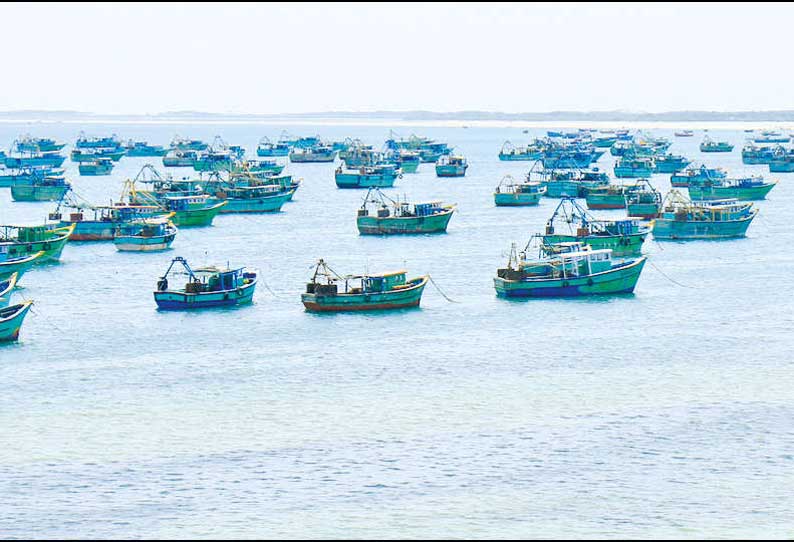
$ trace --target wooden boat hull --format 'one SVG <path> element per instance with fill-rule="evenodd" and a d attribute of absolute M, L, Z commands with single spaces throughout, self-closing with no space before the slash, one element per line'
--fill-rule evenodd
<path fill-rule="evenodd" d="M 579 241 L 589 245 L 595 250 L 608 248 L 613 250 L 612 255 L 616 257 L 637 256 L 641 254 L 641 249 L 649 231 L 625 235 L 589 235 L 580 237 L 572 235 L 564 235 L 560 234 L 544 235 L 543 240 L 544 244 L 558 244 L 558 243 Z"/>
<path fill-rule="evenodd" d="M 577 277 L 546 279 L 511 280 L 498 277 L 494 277 L 494 286 L 499 297 L 518 298 L 527 297 L 531 298 L 540 297 L 576 297 L 581 296 L 632 293 L 642 271 L 646 258 L 642 257 L 632 261 L 614 266 L 611 270 L 583 277 Z"/>
<path fill-rule="evenodd" d="M 544 195 L 540 192 L 534 193 L 513 193 L 502 192 L 498 193 L 494 193 L 495 206 L 527 206 L 538 205 L 542 195 Z"/>
<path fill-rule="evenodd" d="M 303 293 L 301 299 L 307 311 L 314 312 L 378 311 L 383 310 L 399 309 L 419 306 L 424 288 L 428 280 L 428 276 L 418 279 L 414 279 L 417 283 L 409 288 L 381 293 L 323 295 Z"/>
<path fill-rule="evenodd" d="M 735 187 L 729 186 L 725 187 L 715 186 L 708 187 L 692 185 L 690 184 L 688 188 L 689 195 L 692 200 L 712 200 L 733 198 L 742 201 L 763 200 L 776 184 L 774 183 L 770 183 L 757 186 L 741 187 Z"/>
<path fill-rule="evenodd" d="M 59 201 L 69 189 L 69 185 L 61 186 L 45 186 L 30 184 L 16 184 L 11 187 L 11 196 L 14 201 L 26 202 Z"/>
<path fill-rule="evenodd" d="M 29 256 L 40 251 L 44 252 L 39 262 L 59 260 L 63 250 L 70 236 L 74 229 L 74 225 L 68 227 L 54 228 L 49 231 L 52 237 L 44 240 L 28 241 L 14 241 L 8 248 L 8 257 L 20 257 Z"/>
<path fill-rule="evenodd" d="M 453 214 L 453 210 L 449 210 L 444 212 L 433 215 L 420 217 L 392 217 L 360 216 L 357 219 L 357 226 L 360 234 L 414 234 L 446 232 L 447 226 Z"/>
<path fill-rule="evenodd" d="M 453 165 L 436 165 L 436 175 L 439 177 L 461 177 L 465 176 L 468 165 L 461 166 Z"/>
<path fill-rule="evenodd" d="M 171 219 L 175 226 L 180 227 L 197 227 L 210 226 L 214 219 L 224 206 L 228 205 L 228 201 L 223 201 L 202 209 L 194 209 L 182 211 L 176 211 L 174 216 Z"/>
<path fill-rule="evenodd" d="M 17 273 L 17 281 L 21 278 L 26 271 L 27 271 L 37 263 L 43 255 L 42 250 L 32 255 L 0 262 L 0 280 L 4 280 Z"/>
<path fill-rule="evenodd" d="M 682 221 L 660 218 L 654 219 L 652 232 L 655 239 L 684 240 L 709 239 L 720 239 L 744 237 L 747 229 L 758 211 L 754 209 L 751 214 L 741 219 L 729 221 L 705 222 Z"/>
<path fill-rule="evenodd" d="M 19 333 L 25 317 L 33 304 L 29 301 L 24 303 L 5 308 L 0 310 L 0 342 L 9 342 L 18 340 Z"/>
<path fill-rule="evenodd" d="M 338 188 L 369 188 L 376 187 L 381 188 L 388 187 L 392 187 L 398 177 L 398 173 L 364 174 L 343 173 L 335 173 L 335 181 Z"/>
<path fill-rule="evenodd" d="M 191 293 L 186 293 L 182 291 L 155 291 L 153 296 L 159 310 L 189 310 L 220 307 L 226 307 L 251 303 L 258 279 L 254 279 L 251 283 L 236 289 L 217 292 Z"/>

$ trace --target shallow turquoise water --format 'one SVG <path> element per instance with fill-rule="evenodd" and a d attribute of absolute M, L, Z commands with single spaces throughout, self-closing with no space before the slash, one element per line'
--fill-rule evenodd
<path fill-rule="evenodd" d="M 436 198 L 460 204 L 446 235 L 377 238 L 358 236 L 354 216 L 364 192 L 335 189 L 332 164 L 290 164 L 287 171 L 305 180 L 292 202 L 276 215 L 220 215 L 211 228 L 181 230 L 170 253 L 118 254 L 111 243 L 67 244 L 61 263 L 29 271 L 19 296 L 37 301 L 18 344 L 0 348 L 0 534 L 4 537 L 591 537 L 792 537 L 793 532 L 791 484 L 794 478 L 793 259 L 790 203 L 794 200 L 791 174 L 783 174 L 743 240 L 644 244 L 654 266 L 646 266 L 634 295 L 595 299 L 512 302 L 495 297 L 491 277 L 504 262 L 512 240 L 521 244 L 542 227 L 558 201 L 545 198 L 538 208 L 494 208 L 491 191 L 505 173 L 520 177 L 529 164 L 499 162 L 496 156 L 505 138 L 521 143 L 545 130 L 426 127 L 412 131 L 452 143 L 471 161 L 466 178 L 437 180 L 430 164 L 398 181 L 393 192 L 414 199 Z M 429 272 L 454 304 L 428 285 L 420 309 L 380 314 L 314 315 L 304 312 L 299 296 L 319 256 L 344 274 L 407 267 L 409 275 Z M 186 314 L 156 312 L 151 291 L 175 254 L 195 262 L 258 266 L 264 278 L 251 307 Z M 73 143 L 81 128 L 91 136 L 110 133 L 167 144 L 174 133 L 210 140 L 217 134 L 252 151 L 262 134 L 276 139 L 283 125 L 0 125 L 0 142 L 7 147 L 20 133 L 55 136 Z M 66 162 L 77 192 L 99 203 L 118 197 L 122 182 L 150 159 L 124 157 L 110 177 L 78 177 L 74 163 Z M 673 138 L 672 131 L 654 130 L 675 140 L 670 150 L 739 172 L 766 172 L 766 167 L 741 165 L 742 131 L 708 132 L 737 144 L 731 155 L 699 153 L 700 130 L 694 138 Z M 292 133 L 340 139 L 350 135 L 380 145 L 389 128 L 361 126 L 287 126 Z M 40 222 L 54 205 L 12 203 L 8 189 L 0 190 L 0 223 Z M 653 183 L 666 191 L 670 175 L 656 175 Z M 598 165 L 612 169 L 608 152 Z"/>

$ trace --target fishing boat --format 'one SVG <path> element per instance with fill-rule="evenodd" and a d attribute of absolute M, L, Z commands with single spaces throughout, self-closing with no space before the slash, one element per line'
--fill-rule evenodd
<path fill-rule="evenodd" d="M 631 184 L 610 184 L 588 190 L 585 196 L 587 208 L 593 210 L 621 209 L 626 208 L 626 197 L 632 192 L 640 189 L 640 182 Z"/>
<path fill-rule="evenodd" d="M 172 261 L 166 272 L 157 282 L 157 289 L 154 293 L 155 301 L 159 310 L 183 310 L 233 306 L 251 303 L 258 279 L 257 273 L 244 267 L 233 269 L 229 268 L 207 267 L 192 269 L 184 258 L 176 257 Z M 175 289 L 169 288 L 168 277 L 177 263 L 181 264 L 188 279 L 182 288 Z"/>
<path fill-rule="evenodd" d="M 416 173 L 421 162 L 421 157 L 419 152 L 404 149 L 400 149 L 392 153 L 390 160 L 393 163 L 400 169 L 402 173 Z"/>
<path fill-rule="evenodd" d="M 542 197 L 548 189 L 539 182 L 516 182 L 511 175 L 505 175 L 497 186 L 494 192 L 495 206 L 526 206 L 537 205 Z"/>
<path fill-rule="evenodd" d="M 27 226 L 2 225 L 0 229 L 0 251 L 2 259 L 24 257 L 43 252 L 37 262 L 54 261 L 58 260 L 68 240 L 74 229 L 75 225 L 59 228 L 53 228 L 47 225 Z"/>
<path fill-rule="evenodd" d="M 768 163 L 769 171 L 775 173 L 794 172 L 794 151 L 782 149 L 776 150 L 772 159 Z"/>
<path fill-rule="evenodd" d="M 321 139 L 319 135 L 311 136 L 303 136 L 295 138 L 284 132 L 282 132 L 279 142 L 287 145 L 293 148 L 313 148 L 321 145 Z"/>
<path fill-rule="evenodd" d="M 13 148 L 20 153 L 32 153 L 58 151 L 62 150 L 67 144 L 50 138 L 33 137 L 28 134 L 18 139 L 14 143 Z"/>
<path fill-rule="evenodd" d="M 735 146 L 727 142 L 723 141 L 715 141 L 711 140 L 707 135 L 700 145 L 700 152 L 731 152 Z"/>
<path fill-rule="evenodd" d="M 4 160 L 5 167 L 10 168 L 22 168 L 29 167 L 48 166 L 54 168 L 58 168 L 62 165 L 66 158 L 57 151 L 50 152 L 24 153 L 18 156 L 6 156 Z"/>
<path fill-rule="evenodd" d="M 338 188 L 357 188 L 388 187 L 393 186 L 396 179 L 401 177 L 401 170 L 392 164 L 382 164 L 374 166 L 363 166 L 359 168 L 351 169 L 346 169 L 339 165 L 335 172 L 335 181 Z"/>
<path fill-rule="evenodd" d="M 163 165 L 166 167 L 193 167 L 198 158 L 198 151 L 190 149 L 171 149 L 163 158 Z"/>
<path fill-rule="evenodd" d="M 762 131 L 760 136 L 753 138 L 754 143 L 785 143 L 789 142 L 790 138 L 777 131 Z"/>
<path fill-rule="evenodd" d="M 100 158 L 106 158 L 115 162 L 119 161 L 121 157 L 125 155 L 126 151 L 124 148 L 88 148 L 84 149 L 76 148 L 70 152 L 71 161 L 79 163 L 88 162 L 92 162 Z"/>
<path fill-rule="evenodd" d="M 317 264 L 312 278 L 301 297 L 302 302 L 307 311 L 318 312 L 364 311 L 396 309 L 419 306 L 423 290 L 429 279 L 429 275 L 406 280 L 406 271 L 402 270 L 387 273 L 356 275 L 338 275 L 321 258 Z"/>
<path fill-rule="evenodd" d="M 461 177 L 465 175 L 468 165 L 466 158 L 460 155 L 442 155 L 436 163 L 435 168 L 437 177 Z"/>
<path fill-rule="evenodd" d="M 566 243 L 552 247 L 542 244 L 538 246 L 538 257 L 529 257 L 528 253 L 533 241 L 532 237 L 524 250 L 517 254 L 515 244 L 512 245 L 507 267 L 498 269 L 494 284 L 498 297 L 567 297 L 595 295 L 632 293 L 635 287 L 647 258 L 643 257 L 616 262 L 612 260 L 613 251 L 609 249 L 596 249 L 579 242 Z"/>
<path fill-rule="evenodd" d="M 87 137 L 84 132 L 80 132 L 75 144 L 75 148 L 114 148 L 119 149 L 122 145 L 122 143 L 115 134 L 109 137 Z"/>
<path fill-rule="evenodd" d="M 677 137 L 690 137 L 694 136 L 694 132 L 691 130 L 683 130 L 681 131 L 677 131 L 673 134 Z"/>
<path fill-rule="evenodd" d="M 117 250 L 131 252 L 149 252 L 167 250 L 175 239 L 178 229 L 169 219 L 172 215 L 165 216 L 167 217 L 142 219 L 119 224 L 115 230 L 113 242 Z"/>
<path fill-rule="evenodd" d="M 691 182 L 711 178 L 723 178 L 727 177 L 727 173 L 721 168 L 709 168 L 704 165 L 697 167 L 689 167 L 684 172 L 671 175 L 671 185 L 674 187 L 688 187 Z"/>
<path fill-rule="evenodd" d="M 0 187 L 10 187 L 16 184 L 29 184 L 33 181 L 47 177 L 64 177 L 64 170 L 60 168 L 53 168 L 46 165 L 41 167 L 12 168 L 6 169 L 0 169 Z"/>
<path fill-rule="evenodd" d="M 245 160 L 240 162 L 235 161 L 232 165 L 230 172 L 233 175 L 243 173 L 255 176 L 261 178 L 281 174 L 285 167 L 285 165 L 277 163 L 275 160 Z"/>
<path fill-rule="evenodd" d="M 33 301 L 27 301 L 20 304 L 13 305 L 6 308 L 0 309 L 0 341 L 5 342 L 9 342 L 18 340 L 19 333 L 25 317 L 32 306 Z"/>
<path fill-rule="evenodd" d="M 611 249 L 614 256 L 628 256 L 640 254 L 642 246 L 650 230 L 648 226 L 642 226 L 638 220 L 630 218 L 619 220 L 596 219 L 575 202 L 574 198 L 563 198 L 546 224 L 545 232 L 542 237 L 543 243 L 549 245 L 570 242 L 578 242 L 585 243 L 596 249 Z"/>
<path fill-rule="evenodd" d="M 657 155 L 653 158 L 654 164 L 654 173 L 676 173 L 686 168 L 691 162 L 685 156 L 671 154 Z"/>
<path fill-rule="evenodd" d="M 530 144 L 525 147 L 517 148 L 509 141 L 505 141 L 499 153 L 499 160 L 504 161 L 532 161 L 541 159 L 544 154 L 544 147 L 540 145 L 536 145 Z"/>
<path fill-rule="evenodd" d="M 130 157 L 160 157 L 165 155 L 169 151 L 163 145 L 152 145 L 145 141 L 134 141 L 130 139 L 123 148 L 124 148 L 126 155 Z"/>
<path fill-rule="evenodd" d="M 78 168 L 80 176 L 101 176 L 110 175 L 114 167 L 113 161 L 109 158 L 96 158 L 95 160 L 88 162 L 80 162 Z"/>
<path fill-rule="evenodd" d="M 228 204 L 220 208 L 220 214 L 233 213 L 257 213 L 276 212 L 280 211 L 283 205 L 292 198 L 294 190 L 285 190 L 281 186 L 273 184 L 265 184 L 257 186 L 242 186 L 225 184 L 216 189 L 212 201 L 217 203 L 224 202 Z"/>
<path fill-rule="evenodd" d="M 742 147 L 742 161 L 744 164 L 755 165 L 761 164 L 766 165 L 773 161 L 776 157 L 784 155 L 786 151 L 783 147 L 759 146 L 749 143 Z"/>
<path fill-rule="evenodd" d="M 561 170 L 553 170 L 540 172 L 541 184 L 547 189 L 544 196 L 557 198 L 569 196 L 574 197 L 585 197 L 589 190 L 608 185 L 610 180 L 607 174 L 595 167 L 591 169 Z M 527 174 L 527 181 L 532 181 L 537 162 Z"/>
<path fill-rule="evenodd" d="M 446 205 L 438 201 L 410 203 L 406 201 L 401 202 L 391 199 L 376 188 L 371 188 L 367 193 L 357 215 L 357 226 L 360 234 L 410 234 L 446 232 L 447 226 L 455 209 L 455 205 Z M 370 210 L 370 204 L 376 209 Z"/>
<path fill-rule="evenodd" d="M 597 148 L 610 148 L 618 141 L 617 136 L 604 136 L 600 137 L 595 137 L 592 141 L 593 146 Z"/>
<path fill-rule="evenodd" d="M 639 156 L 623 156 L 618 159 L 614 167 L 614 175 L 618 178 L 647 178 L 651 176 L 655 169 L 655 161 L 653 157 Z"/>
<path fill-rule="evenodd" d="M 105 206 L 95 206 L 90 204 L 76 203 L 63 204 L 75 210 L 64 219 L 60 211 L 61 205 L 60 203 L 57 210 L 49 215 L 49 220 L 56 221 L 57 227 L 75 226 L 69 238 L 70 241 L 113 241 L 117 225 L 138 219 L 167 215 L 159 205 L 132 205 L 121 203 Z M 93 214 L 86 217 L 85 211 L 91 211 Z"/>
<path fill-rule="evenodd" d="M 18 273 L 13 273 L 7 278 L 0 281 L 0 308 L 3 308 L 9 305 L 11 295 L 16 285 L 19 276 Z"/>
<path fill-rule="evenodd" d="M 751 202 L 743 202 L 733 199 L 706 201 L 693 201 L 673 188 L 664 199 L 660 213 L 653 221 L 652 231 L 655 239 L 687 240 L 694 239 L 716 239 L 744 237 L 747 229 L 757 213 Z"/>
<path fill-rule="evenodd" d="M 647 179 L 642 179 L 637 190 L 632 191 L 625 196 L 626 200 L 627 216 L 648 219 L 655 217 L 658 213 L 661 207 L 662 199 L 661 193 L 653 187 Z"/>
<path fill-rule="evenodd" d="M 257 147 L 257 156 L 262 157 L 281 157 L 288 156 L 291 149 L 290 145 L 282 142 L 273 143 L 265 136 L 260 141 Z"/>
<path fill-rule="evenodd" d="M 767 182 L 760 176 L 752 176 L 754 177 L 738 178 L 734 179 L 726 178 L 713 179 L 711 178 L 694 181 L 689 184 L 688 189 L 689 195 L 692 200 L 710 200 L 733 199 L 741 201 L 762 200 L 776 185 L 776 181 Z"/>
<path fill-rule="evenodd" d="M 40 262 L 44 255 L 44 251 L 40 251 L 30 255 L 18 257 L 9 257 L 7 252 L 8 248 L 4 246 L 0 245 L 0 280 L 4 280 L 16 274 L 19 279 L 28 270 L 36 264 Z"/>
<path fill-rule="evenodd" d="M 180 137 L 179 135 L 175 135 L 169 146 L 170 150 L 183 151 L 205 151 L 210 145 L 200 140 Z"/>
<path fill-rule="evenodd" d="M 580 150 L 553 152 L 546 150 L 541 159 L 544 168 L 549 169 L 584 169 L 590 166 L 593 162 L 597 160 L 597 156 L 592 152 L 585 150 Z"/>
<path fill-rule="evenodd" d="M 322 146 L 318 145 L 313 147 L 294 147 L 289 154 L 289 158 L 290 162 L 301 163 L 325 163 L 334 161 L 337 153 L 331 146 Z"/>
<path fill-rule="evenodd" d="M 237 159 L 235 153 L 231 150 L 227 148 L 217 149 L 210 148 L 209 150 L 199 153 L 193 163 L 193 167 L 196 171 L 205 172 L 230 171 L 236 163 Z"/>
<path fill-rule="evenodd" d="M 27 183 L 17 183 L 11 186 L 11 196 L 14 201 L 29 202 L 56 201 L 61 200 L 71 187 L 70 183 L 61 176 L 47 176 L 42 178 L 36 178 Z"/>

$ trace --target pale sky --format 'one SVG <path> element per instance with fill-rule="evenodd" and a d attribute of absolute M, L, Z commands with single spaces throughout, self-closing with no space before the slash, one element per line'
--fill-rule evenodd
<path fill-rule="evenodd" d="M 4 51 L 0 81 L 0 110 L 62 109 L 121 114 L 192 110 L 223 113 L 272 113 L 395 110 L 542 112 L 557 110 L 629 110 L 633 111 L 794 109 L 794 72 L 789 61 L 794 40 L 794 6 L 770 4 L 446 4 L 261 4 L 186 3 L 182 4 L 0 4 L 0 50 Z"/>

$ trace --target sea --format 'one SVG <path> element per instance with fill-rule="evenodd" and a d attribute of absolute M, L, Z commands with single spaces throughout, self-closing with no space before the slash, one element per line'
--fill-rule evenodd
<path fill-rule="evenodd" d="M 794 250 L 794 176 L 742 164 L 741 147 L 750 135 L 740 123 L 695 124 L 695 137 L 674 137 L 674 126 L 649 123 L 643 131 L 672 140 L 670 151 L 737 175 L 758 174 L 778 180 L 743 239 L 675 242 L 647 239 L 642 250 L 649 258 L 633 294 L 590 298 L 511 301 L 496 297 L 492 279 L 515 243 L 519 250 L 543 227 L 560 201 L 545 197 L 537 207 L 495 208 L 492 191 L 506 174 L 521 180 L 532 163 L 497 160 L 505 140 L 521 146 L 555 125 L 510 123 L 266 122 L 7 122 L 0 123 L 0 149 L 27 133 L 74 143 L 80 132 L 167 145 L 175 135 L 244 145 L 251 157 L 263 135 L 275 141 L 283 131 L 335 140 L 358 138 L 379 148 L 388 137 L 425 136 L 448 143 L 470 161 L 465 178 L 436 178 L 432 163 L 400 178 L 387 194 L 412 201 L 438 200 L 458 206 L 445 235 L 360 236 L 354 220 L 366 191 L 337 189 L 333 164 L 289 164 L 285 172 L 303 180 L 293 200 L 275 214 L 219 215 L 211 227 L 180 230 L 170 251 L 155 253 L 122 253 L 110 242 L 68 243 L 60 261 L 27 272 L 11 303 L 35 300 L 17 342 L 0 348 L 0 538 L 788 538 L 794 536 Z M 431 275 L 419 308 L 380 313 L 316 314 L 306 312 L 299 299 L 320 257 L 341 275 L 406 269 L 408 276 Z M 262 277 L 251 306 L 193 312 L 158 312 L 152 296 L 158 279 L 177 255 L 195 267 L 209 264 L 256 267 Z M 118 200 L 124 183 L 150 162 L 163 172 L 161 158 L 123 158 L 108 177 L 82 177 L 69 159 L 64 164 L 76 196 L 95 205 Z M 0 189 L 0 224 L 42 224 L 56 204 L 12 202 L 9 189 Z M 732 153 L 701 153 L 698 147 L 704 135 L 736 145 Z M 670 174 L 650 179 L 665 194 L 670 187 Z M 596 165 L 611 173 L 615 159 L 607 152 Z M 620 219 L 625 211 L 601 211 L 596 216 Z M 194 174 L 190 168 L 173 168 L 175 178 Z"/>

